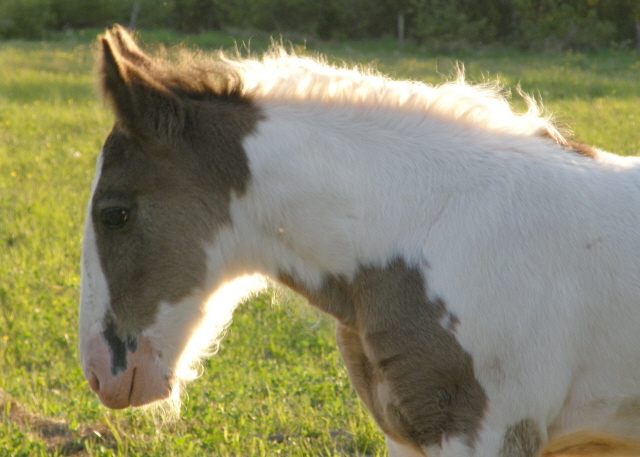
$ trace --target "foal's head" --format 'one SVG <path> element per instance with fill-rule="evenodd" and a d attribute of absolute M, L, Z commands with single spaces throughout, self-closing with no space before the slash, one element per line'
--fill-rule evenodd
<path fill-rule="evenodd" d="M 205 248 L 214 242 L 218 232 L 232 223 L 229 207 L 232 196 L 244 194 L 249 178 L 248 162 L 242 148 L 242 139 L 254 129 L 258 116 L 257 111 L 243 94 L 239 78 L 221 63 L 198 63 L 184 59 L 174 66 L 151 58 L 143 53 L 124 29 L 116 27 L 100 38 L 99 69 L 102 93 L 113 108 L 116 120 L 100 154 L 84 231 L 80 331 L 80 347 L 84 373 L 93 389 L 107 406 L 118 408 L 143 404 L 169 396 L 174 384 L 179 360 L 192 334 L 202 322 L 204 311 L 203 305 L 215 284 L 207 284 L 212 275 Z M 220 264 L 215 266 L 216 274 L 223 274 Z"/>

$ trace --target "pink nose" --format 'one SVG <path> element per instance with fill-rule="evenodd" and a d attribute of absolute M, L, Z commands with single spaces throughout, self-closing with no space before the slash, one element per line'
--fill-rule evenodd
<path fill-rule="evenodd" d="M 140 406 L 170 397 L 172 389 L 171 382 L 163 375 L 154 355 L 154 352 L 149 339 L 139 334 L 137 348 L 135 352 L 127 354 L 127 361 L 126 368 L 115 375 L 112 374 L 111 366 L 112 360 L 108 345 L 101 334 L 95 334 L 81 350 L 83 354 L 83 370 L 91 388 L 98 396 L 104 405 L 113 409 L 121 409 L 131 406 Z"/>

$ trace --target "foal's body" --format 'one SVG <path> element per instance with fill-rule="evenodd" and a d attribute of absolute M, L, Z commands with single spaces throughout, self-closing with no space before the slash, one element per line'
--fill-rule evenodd
<path fill-rule="evenodd" d="M 271 264 L 261 272 L 282 280 L 282 270 L 299 279 L 283 281 L 338 318 L 337 340 L 358 393 L 387 435 L 402 443 L 405 434 L 428 438 L 430 455 L 437 455 L 441 442 L 443 455 L 457 455 L 469 442 L 479 455 L 496 455 L 504 447 L 505 431 L 512 429 L 535 449 L 568 431 L 588 429 L 640 436 L 640 428 L 618 412 L 627 405 L 640 404 L 640 345 L 634 339 L 640 320 L 640 172 L 637 161 L 599 152 L 596 158 L 581 156 L 544 138 L 521 138 L 467 128 L 455 133 L 456 123 L 423 118 L 407 112 L 411 129 L 389 124 L 384 131 L 358 136 L 357 129 L 367 128 L 367 118 L 340 108 L 329 108 L 325 119 L 307 106 L 289 107 L 284 120 L 266 103 L 261 106 L 266 119 L 244 144 L 250 162 L 263 178 L 238 206 L 238 214 L 256 214 L 255 208 L 266 208 L 268 213 L 253 221 L 252 234 L 260 227 L 268 238 L 255 243 L 239 242 L 255 255 L 267 246 Z M 461 350 L 473 358 L 472 370 L 484 396 L 458 382 L 465 377 L 464 357 L 453 355 Z M 290 119 L 296 119 L 290 135 L 280 133 L 276 149 L 262 143 Z M 451 439 L 447 427 L 455 428 L 458 415 L 474 432 Z M 399 372 L 408 394 L 397 399 L 394 370 Z M 428 327 L 434 320 L 453 337 L 458 346 Z M 420 416 L 421 424 L 403 425 L 403 417 Z M 328 278 L 339 277 L 340 286 L 327 286 Z M 413 333 L 410 327 L 423 320 L 428 322 Z M 382 368 L 379 359 L 398 359 Z M 331 182 L 322 182 L 323 173 L 332 174 Z M 341 132 L 346 123 L 356 132 Z M 274 243 L 281 251 L 275 263 Z"/>
<path fill-rule="evenodd" d="M 105 404 L 115 407 L 143 404 L 168 395 L 188 354 L 187 343 L 208 312 L 202 303 L 226 281 L 255 272 L 290 286 L 337 320 L 337 340 L 355 389 L 387 437 L 391 456 L 475 456 L 534 457 L 549 441 L 579 431 L 633 441 L 640 430 L 640 161 L 598 151 L 578 152 L 567 146 L 550 124 L 534 115 L 516 117 L 496 94 L 457 84 L 436 89 L 391 81 L 286 58 L 270 66 L 251 62 L 229 64 L 243 84 L 216 89 L 205 80 L 184 80 L 140 52 L 125 32 L 118 28 L 103 38 L 103 88 L 119 119 L 101 155 L 84 237 L 81 344 L 85 373 Z M 161 220 L 163 231 L 145 226 Z"/>

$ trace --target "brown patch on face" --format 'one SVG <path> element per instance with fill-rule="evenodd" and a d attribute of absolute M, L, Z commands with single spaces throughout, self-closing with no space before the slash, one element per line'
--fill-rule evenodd
<path fill-rule="evenodd" d="M 395 441 L 416 447 L 440 444 L 444 438 L 463 437 L 472 443 L 476 437 L 487 403 L 486 394 L 474 376 L 472 357 L 460 346 L 451 331 L 442 327 L 440 323 L 447 314 L 444 301 L 427 299 L 423 276 L 418 269 L 409 267 L 399 258 L 383 268 L 363 267 L 351 282 L 337 278 L 327 279 L 321 289 L 310 292 L 294 281 L 294 289 L 306 296 L 312 304 L 338 318 L 337 341 L 356 391 L 383 431 Z M 454 327 L 460 320 L 449 315 Z M 283 282 L 291 284 L 291 277 Z"/>
<path fill-rule="evenodd" d="M 508 428 L 505 434 L 503 445 L 500 452 L 500 457 L 536 457 L 539 453 L 542 447 L 542 440 L 538 426 L 536 422 L 530 419 L 523 419 L 522 421 Z"/>
<path fill-rule="evenodd" d="M 243 139 L 253 131 L 260 117 L 258 109 L 249 100 L 227 92 L 219 93 L 203 83 L 199 90 L 191 72 L 188 80 L 180 82 L 177 69 L 168 80 L 166 68 L 142 54 L 128 34 L 120 28 L 102 38 L 103 50 L 102 65 L 104 94 L 113 103 L 117 121 L 103 148 L 103 164 L 92 202 L 92 216 L 100 260 L 108 282 L 112 310 L 120 337 L 130 335 L 152 324 L 160 301 L 178 302 L 204 283 L 206 271 L 205 243 L 209 242 L 220 227 L 231 222 L 229 208 L 232 193 L 243 195 L 250 178 L 248 160 L 242 146 Z"/>

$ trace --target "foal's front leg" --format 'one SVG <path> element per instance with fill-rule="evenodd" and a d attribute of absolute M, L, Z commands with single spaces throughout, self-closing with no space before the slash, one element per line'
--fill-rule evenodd
<path fill-rule="evenodd" d="M 379 380 L 376 375 L 374 367 L 366 355 L 358 332 L 351 328 L 336 322 L 336 338 L 340 351 L 345 362 L 350 379 L 358 395 L 385 434 L 389 453 L 389 457 L 425 457 L 424 453 L 418 448 L 402 439 L 401 435 L 394 428 L 385 418 L 384 407 L 380 398 Z"/>
<path fill-rule="evenodd" d="M 385 374 L 368 356 L 361 336 L 357 329 L 337 323 L 336 332 L 336 339 L 352 383 L 358 395 L 385 434 L 390 457 L 537 457 L 546 443 L 546 434 L 537 421 L 530 418 L 508 419 L 509 405 L 500 405 L 500 401 L 488 402 L 486 410 L 476 435 L 471 437 L 458 434 L 445 435 L 435 444 L 426 444 L 412 439 L 411 433 L 404 425 L 406 420 L 401 409 L 403 402 L 406 409 L 406 399 L 396 398 Z M 409 400 L 412 405 L 428 399 L 433 393 L 425 389 L 424 398 Z M 428 427 L 439 427 L 432 417 L 424 416 L 423 418 Z M 449 414 L 446 410 L 435 413 L 442 416 L 441 420 L 448 420 Z"/>

